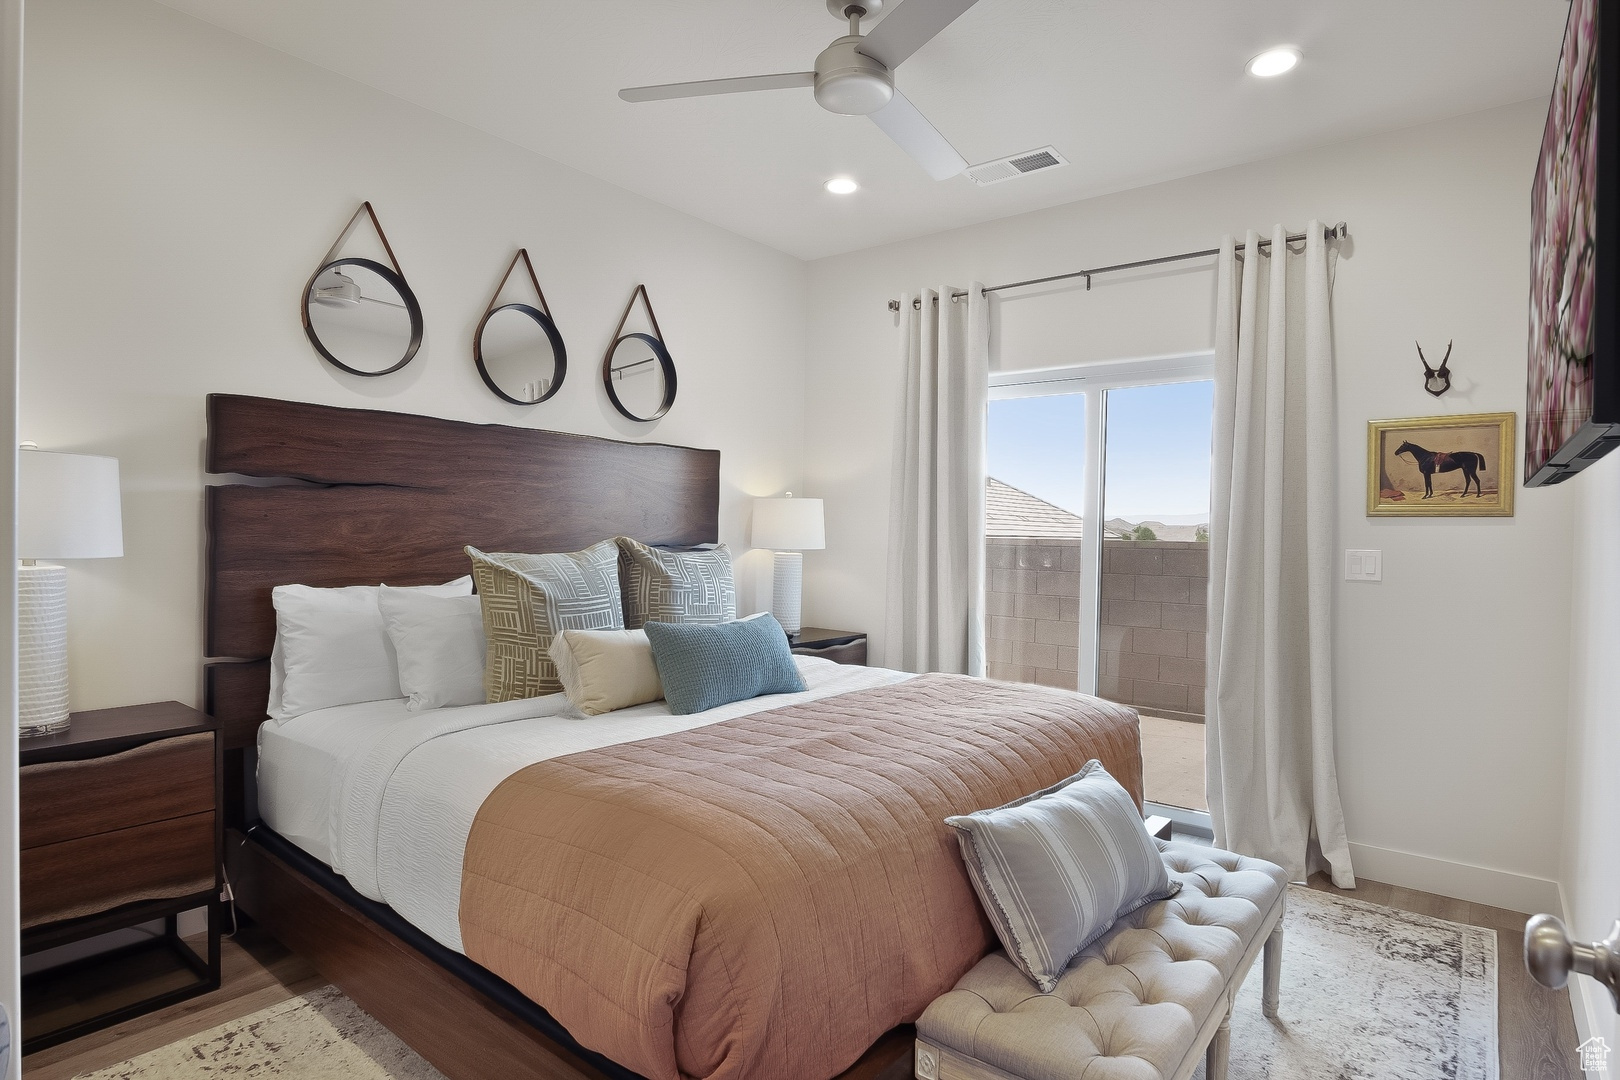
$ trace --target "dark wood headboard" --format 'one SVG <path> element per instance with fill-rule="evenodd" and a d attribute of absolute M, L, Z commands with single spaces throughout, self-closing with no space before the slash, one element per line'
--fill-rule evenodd
<path fill-rule="evenodd" d="M 502 425 L 485 425 L 414 415 L 216 394 L 207 397 L 207 471 L 314 483 L 277 486 L 230 484 L 207 488 L 206 656 L 232 659 L 205 667 L 207 708 L 223 725 L 227 750 L 253 746 L 268 696 L 268 659 L 274 640 L 273 586 L 294 583 L 323 587 L 384 583 L 403 586 L 442 582 L 470 572 L 465 544 L 491 551 L 568 552 L 618 534 L 651 543 L 685 545 L 717 541 L 720 451 L 647 443 L 634 443 Z"/>

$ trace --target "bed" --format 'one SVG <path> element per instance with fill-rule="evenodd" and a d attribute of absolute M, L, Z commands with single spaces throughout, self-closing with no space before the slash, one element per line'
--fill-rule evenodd
<path fill-rule="evenodd" d="M 800 658 L 808 690 L 673 718 L 660 702 L 587 719 L 552 697 L 405 715 L 403 702 L 373 702 L 266 722 L 273 585 L 428 584 L 464 573 L 462 549 L 565 552 L 620 533 L 653 543 L 691 545 L 716 541 L 719 485 L 717 452 L 216 394 L 208 402 L 210 472 L 283 480 L 210 486 L 207 651 L 206 694 L 232 755 L 230 875 L 240 905 L 450 1077 L 806 1077 L 909 1075 L 909 1039 L 893 1033 L 993 946 L 941 818 L 1040 788 L 1098 756 L 1140 800 L 1140 754 L 1134 713 L 1081 695 L 943 676 L 918 676 Z"/>

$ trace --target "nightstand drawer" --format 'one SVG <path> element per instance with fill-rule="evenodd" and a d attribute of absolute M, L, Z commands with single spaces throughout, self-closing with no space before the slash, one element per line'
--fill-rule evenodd
<path fill-rule="evenodd" d="M 839 664 L 863 666 L 867 663 L 867 640 L 863 637 L 857 640 L 843 644 L 822 648 L 796 647 L 791 650 L 794 654 L 827 659 Z"/>
<path fill-rule="evenodd" d="M 151 742 L 110 756 L 27 765 L 19 769 L 19 844 L 24 850 L 153 822 L 160 822 L 214 809 L 214 734 L 205 732 Z"/>
<path fill-rule="evenodd" d="M 138 900 L 165 898 L 212 891 L 215 881 L 215 816 L 213 810 L 22 850 L 19 879 L 22 927 L 92 914 Z"/>

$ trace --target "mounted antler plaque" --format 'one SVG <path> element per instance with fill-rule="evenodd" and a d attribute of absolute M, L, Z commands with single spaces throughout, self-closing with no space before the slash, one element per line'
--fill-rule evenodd
<path fill-rule="evenodd" d="M 1417 342 L 1417 350 L 1425 372 L 1425 390 L 1438 398 L 1451 388 L 1451 377 L 1448 366 L 1449 358 L 1454 342 L 1448 341 L 1447 350 L 1438 368 L 1430 368 L 1421 350 L 1421 344 Z"/>

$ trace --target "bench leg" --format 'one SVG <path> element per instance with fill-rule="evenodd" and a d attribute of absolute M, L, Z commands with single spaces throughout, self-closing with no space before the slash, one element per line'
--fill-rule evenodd
<path fill-rule="evenodd" d="M 1280 973 L 1283 945 L 1283 929 L 1280 921 L 1269 937 L 1264 947 L 1263 962 L 1263 1011 L 1265 1016 L 1275 1018 L 1278 1013 L 1280 990 Z"/>
<path fill-rule="evenodd" d="M 1211 1040 L 1206 1051 L 1206 1067 L 1205 1072 L 1206 1080 L 1227 1080 L 1230 1039 L 1230 1007 Z"/>

